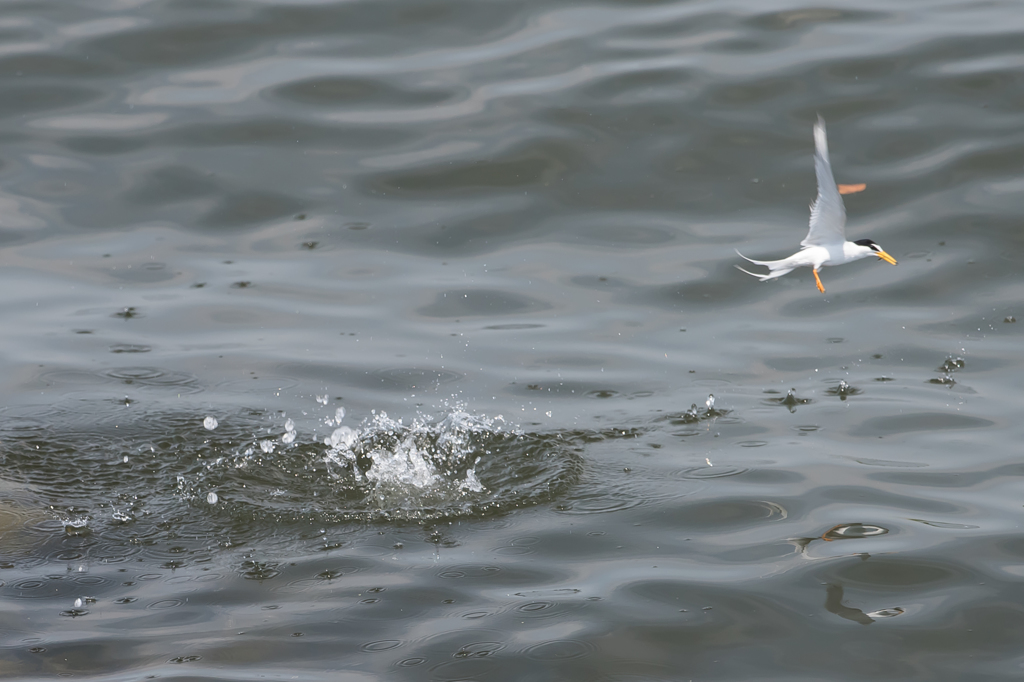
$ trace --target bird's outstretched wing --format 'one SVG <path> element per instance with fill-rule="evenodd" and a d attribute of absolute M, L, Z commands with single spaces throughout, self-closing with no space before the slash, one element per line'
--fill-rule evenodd
<path fill-rule="evenodd" d="M 815 167 L 818 191 L 817 196 L 811 207 L 809 232 L 800 245 L 807 247 L 841 243 L 845 241 L 845 223 L 846 217 L 844 205 L 833 176 L 830 164 L 824 119 L 819 116 L 814 128 L 815 152 Z"/>

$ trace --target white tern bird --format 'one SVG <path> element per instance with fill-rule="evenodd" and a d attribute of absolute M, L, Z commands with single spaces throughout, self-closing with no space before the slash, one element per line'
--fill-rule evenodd
<path fill-rule="evenodd" d="M 757 274 L 736 266 L 740 270 L 763 281 L 783 276 L 798 267 L 811 267 L 819 292 L 826 293 L 817 272 L 823 267 L 844 264 L 873 255 L 893 265 L 897 264 L 896 260 L 871 239 L 847 241 L 845 235 L 846 214 L 843 202 L 831 170 L 824 119 L 819 116 L 813 130 L 815 145 L 815 166 L 818 194 L 811 208 L 810 224 L 808 234 L 801 243 L 801 250 L 785 259 L 773 261 L 759 261 L 743 256 L 737 249 L 737 254 L 752 264 L 769 267 L 769 274 Z"/>

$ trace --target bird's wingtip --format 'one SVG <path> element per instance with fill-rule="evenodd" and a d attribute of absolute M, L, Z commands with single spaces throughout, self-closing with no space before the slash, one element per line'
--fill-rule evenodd
<path fill-rule="evenodd" d="M 819 114 L 813 130 L 816 149 L 822 156 L 827 156 L 828 152 L 826 129 L 823 117 Z"/>

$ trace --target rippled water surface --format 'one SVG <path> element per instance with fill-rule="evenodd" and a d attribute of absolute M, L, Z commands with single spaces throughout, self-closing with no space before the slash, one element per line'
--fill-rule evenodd
<path fill-rule="evenodd" d="M 5 679 L 596 680 L 1018 680 L 1024 663 L 1024 459 L 1021 448 L 1024 215 L 1024 15 L 1016 2 L 565 2 L 433 0 L 41 2 L 0 3 L 0 657 Z M 735 270 L 736 250 L 761 259 L 787 256 L 804 236 L 814 188 L 811 122 L 825 117 L 837 182 L 867 187 L 845 197 L 851 239 L 872 237 L 900 262 L 863 261 L 823 271 L 824 296 L 806 270 L 763 284 Z"/>

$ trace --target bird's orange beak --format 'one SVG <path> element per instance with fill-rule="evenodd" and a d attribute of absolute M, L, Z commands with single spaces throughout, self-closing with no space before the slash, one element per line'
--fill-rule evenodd
<path fill-rule="evenodd" d="M 880 250 L 875 252 L 875 253 L 880 259 L 885 261 L 890 264 L 897 265 L 897 261 L 893 257 L 883 250 Z"/>

